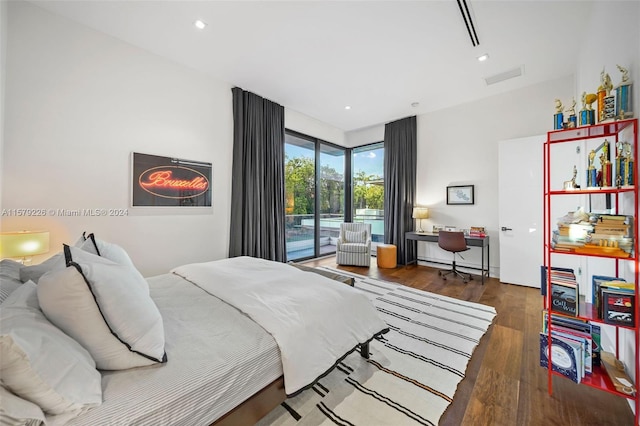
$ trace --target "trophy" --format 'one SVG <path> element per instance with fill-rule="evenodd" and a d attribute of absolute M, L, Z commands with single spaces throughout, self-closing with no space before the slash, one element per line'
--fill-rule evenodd
<path fill-rule="evenodd" d="M 563 190 L 568 190 L 579 189 L 580 187 L 576 182 L 577 173 L 577 169 L 575 165 L 574 164 L 572 179 L 568 181 L 564 181 Z"/>
<path fill-rule="evenodd" d="M 597 173 L 596 169 L 594 165 L 594 161 L 596 156 L 596 152 L 592 149 L 588 155 L 588 159 L 589 163 L 588 162 L 587 177 L 587 187 L 597 187 Z"/>
<path fill-rule="evenodd" d="M 575 98 L 573 98 L 571 107 L 564 111 L 569 113 L 569 117 L 567 123 L 567 128 L 573 128 L 577 127 L 577 119 L 576 115 L 575 110 L 576 103 Z"/>
<path fill-rule="evenodd" d="M 588 94 L 585 92 L 583 92 L 582 97 L 582 110 L 580 110 L 580 126 L 584 126 L 591 125 L 595 124 L 595 112 L 592 107 L 593 102 L 597 100 L 597 96 L 594 94 Z"/>
<path fill-rule="evenodd" d="M 625 165 L 626 159 L 624 151 L 625 151 L 625 145 L 622 141 L 618 141 L 616 145 L 616 186 L 619 187 L 626 184 L 625 173 Z"/>
<path fill-rule="evenodd" d="M 604 67 L 601 73 L 601 84 L 598 88 L 597 94 L 599 122 L 601 123 L 614 120 L 616 116 L 615 111 L 615 97 L 610 94 L 613 87 L 609 74 L 605 72 Z"/>
<path fill-rule="evenodd" d="M 554 130 L 564 129 L 563 108 L 562 103 L 559 99 L 555 99 L 555 104 L 556 112 L 554 115 Z"/>
<path fill-rule="evenodd" d="M 604 187 L 608 187 L 612 186 L 612 164 L 609 157 L 609 142 L 605 139 L 601 157 L 600 155 L 601 173 L 601 180 L 599 186 Z"/>
<path fill-rule="evenodd" d="M 623 185 L 634 186 L 634 160 L 632 156 L 631 148 L 631 144 L 629 142 L 625 142 L 626 149 L 625 168 L 625 177 Z"/>
<path fill-rule="evenodd" d="M 628 71 L 627 69 L 617 65 L 618 70 L 622 73 L 621 83 L 616 88 L 615 118 L 622 120 L 633 117 L 631 89 L 632 84 L 629 80 Z"/>

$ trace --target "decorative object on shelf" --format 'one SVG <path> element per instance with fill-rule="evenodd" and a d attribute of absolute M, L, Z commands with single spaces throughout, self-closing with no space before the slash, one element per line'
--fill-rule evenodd
<path fill-rule="evenodd" d="M 579 126 L 586 126 L 595 124 L 595 112 L 592 107 L 593 102 L 597 101 L 597 96 L 594 94 L 588 94 L 585 92 L 583 92 L 582 97 L 582 110 L 580 110 L 580 117 Z"/>
<path fill-rule="evenodd" d="M 616 155 L 615 159 L 616 163 L 616 175 L 615 186 L 619 188 L 626 183 L 625 174 L 625 163 L 626 159 L 624 142 L 618 141 L 616 144 Z"/>
<path fill-rule="evenodd" d="M 577 173 L 577 169 L 575 165 L 573 167 L 573 172 L 572 179 L 568 181 L 565 181 L 563 187 L 564 190 L 569 190 L 578 189 L 581 187 L 576 183 Z"/>
<path fill-rule="evenodd" d="M 555 104 L 556 112 L 554 115 L 554 129 L 556 130 L 563 129 L 564 127 L 563 105 L 560 99 L 555 99 Z"/>
<path fill-rule="evenodd" d="M 470 205 L 474 204 L 474 185 L 464 185 L 460 186 L 447 186 L 447 204 Z"/>
<path fill-rule="evenodd" d="M 421 228 L 422 219 L 428 219 L 429 217 L 429 212 L 428 208 L 422 207 L 414 207 L 412 213 L 412 218 L 417 219 L 419 220 L 419 224 L 418 229 L 416 232 L 421 233 L 426 232 Z"/>
<path fill-rule="evenodd" d="M 633 157 L 631 144 L 629 142 L 625 142 L 624 145 L 626 148 L 625 162 L 624 163 L 625 169 L 624 173 L 625 179 L 624 177 L 623 185 L 632 186 L 634 185 L 634 178 L 635 180 L 634 171 L 634 166 L 635 162 Z"/>
<path fill-rule="evenodd" d="M 612 164 L 610 160 L 610 144 L 608 140 L 605 140 L 600 157 L 601 173 L 600 187 L 612 187 Z"/>
<path fill-rule="evenodd" d="M 577 127 L 577 120 L 575 108 L 576 104 L 575 98 L 573 98 L 572 101 L 572 105 L 564 111 L 569 113 L 568 122 L 567 120 L 566 127 L 569 128 L 573 128 Z"/>
<path fill-rule="evenodd" d="M 445 226 L 443 225 L 439 225 L 436 224 L 432 225 L 432 232 L 434 233 L 438 233 L 442 230 L 445 230 Z"/>
<path fill-rule="evenodd" d="M 629 81 L 628 70 L 620 65 L 617 65 L 618 70 L 622 73 L 621 82 L 615 89 L 616 93 L 615 97 L 616 101 L 615 114 L 616 118 L 621 120 L 633 117 L 632 102 L 632 82 Z"/>
<path fill-rule="evenodd" d="M 631 379 L 625 370 L 624 364 L 619 360 L 611 352 L 602 351 L 601 356 L 602 364 L 607 374 L 611 380 L 616 390 L 627 395 L 636 395 L 636 389 Z"/>
<path fill-rule="evenodd" d="M 597 172 L 594 163 L 596 156 L 596 152 L 592 149 L 589 154 L 588 157 L 587 181 L 587 187 L 593 188 L 597 186 L 597 182 L 596 180 L 597 176 Z"/>
<path fill-rule="evenodd" d="M 608 73 L 605 73 L 604 67 L 601 73 L 601 84 L 598 88 L 597 96 L 598 102 L 598 106 L 599 122 L 601 123 L 615 120 L 616 115 L 615 110 L 615 97 L 611 94 L 611 90 L 613 90 L 613 85 L 610 77 Z"/>
<path fill-rule="evenodd" d="M 18 258 L 20 263 L 28 265 L 31 261 L 31 256 L 42 254 L 49 252 L 49 243 L 50 235 L 48 231 L 21 231 L 17 232 L 4 232 L 0 233 L 0 258 Z"/>

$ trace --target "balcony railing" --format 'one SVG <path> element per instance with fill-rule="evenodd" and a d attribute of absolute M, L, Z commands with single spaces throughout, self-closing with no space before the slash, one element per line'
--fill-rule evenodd
<path fill-rule="evenodd" d="M 295 260 L 314 256 L 314 215 L 285 215 L 286 233 L 287 260 Z M 344 222 L 344 216 L 336 214 L 320 214 L 320 256 L 336 252 L 336 243 L 339 236 L 340 224 Z M 372 227 L 372 242 L 383 242 L 384 238 L 384 214 L 382 210 L 358 209 L 354 218 L 353 222 L 371 223 Z"/>

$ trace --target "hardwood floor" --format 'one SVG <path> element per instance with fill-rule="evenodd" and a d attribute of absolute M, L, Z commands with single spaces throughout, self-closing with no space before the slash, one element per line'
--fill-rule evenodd
<path fill-rule="evenodd" d="M 583 385 L 576 384 L 562 377 L 554 377 L 553 395 L 548 395 L 546 370 L 539 366 L 539 334 L 541 323 L 542 298 L 538 289 L 500 283 L 498 279 L 490 278 L 482 287 L 479 276 L 465 285 L 461 279 L 448 278 L 445 282 L 438 274 L 438 269 L 417 265 L 403 266 L 393 269 L 378 269 L 374 257 L 370 268 L 336 265 L 334 256 L 305 263 L 310 266 L 327 266 L 402 284 L 423 290 L 464 300 L 494 306 L 498 312 L 493 324 L 476 349 L 467 369 L 466 376 L 457 389 L 454 400 L 441 419 L 440 425 L 610 425 L 614 426 L 633 425 L 634 417 L 626 399 Z"/>

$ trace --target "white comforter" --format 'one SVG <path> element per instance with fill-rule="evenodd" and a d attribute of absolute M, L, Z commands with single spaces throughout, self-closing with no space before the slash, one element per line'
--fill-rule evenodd
<path fill-rule="evenodd" d="M 304 272 L 286 264 L 248 257 L 238 257 L 216 261 L 187 265 L 175 268 L 172 272 L 186 279 L 245 313 L 270 333 L 275 339 L 280 349 L 284 374 L 286 394 L 291 395 L 311 384 L 330 369 L 344 356 L 361 343 L 365 343 L 375 335 L 388 329 L 387 324 L 379 317 L 375 308 L 362 292 L 346 285 L 314 273 Z"/>

